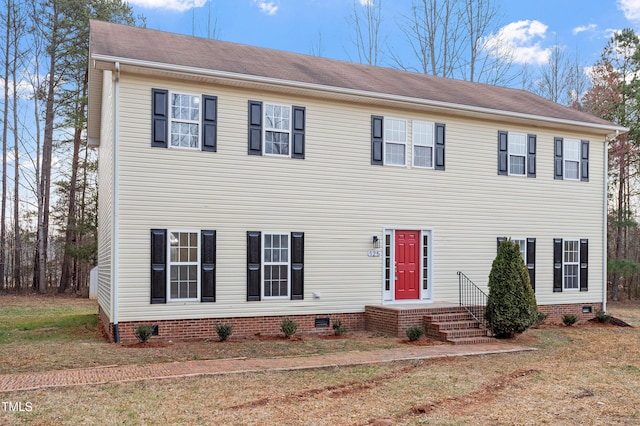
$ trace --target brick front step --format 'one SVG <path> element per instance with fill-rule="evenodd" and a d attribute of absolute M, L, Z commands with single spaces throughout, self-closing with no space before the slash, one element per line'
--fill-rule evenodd
<path fill-rule="evenodd" d="M 424 316 L 424 322 L 426 334 L 429 337 L 441 340 L 455 344 L 466 344 L 489 343 L 496 340 L 489 336 L 487 330 L 481 327 L 480 323 L 463 308 L 450 308 L 450 310 L 445 312 L 431 313 Z"/>
<path fill-rule="evenodd" d="M 447 341 L 456 345 L 475 344 L 494 343 L 498 340 L 492 337 L 485 336 L 483 337 L 475 337 L 455 338 Z"/>

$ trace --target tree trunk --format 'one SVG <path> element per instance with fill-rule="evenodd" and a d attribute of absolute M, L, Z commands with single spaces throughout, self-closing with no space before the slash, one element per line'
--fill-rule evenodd
<path fill-rule="evenodd" d="M 7 10 L 5 23 L 6 27 L 5 50 L 4 87 L 3 130 L 2 153 L 2 199 L 0 205 L 0 264 L 0 288 L 5 288 L 5 283 L 6 245 L 6 210 L 7 188 L 7 173 L 6 169 L 7 163 L 7 147 L 8 125 L 9 86 L 10 43 L 11 17 L 10 11 L 11 9 L 11 0 L 6 1 Z"/>
<path fill-rule="evenodd" d="M 19 153 L 18 112 L 17 91 L 17 83 L 18 79 L 17 72 L 17 64 L 19 48 L 19 39 L 17 25 L 17 19 L 13 19 L 15 24 L 13 40 L 14 55 L 12 59 L 13 98 L 13 122 L 14 156 L 14 198 L 13 202 L 14 228 L 13 284 L 14 288 L 19 290 L 21 287 L 21 235 L 19 210 L 20 196 L 19 192 L 20 188 L 20 170 Z M 15 4 L 12 12 L 16 16 Z"/>
<path fill-rule="evenodd" d="M 40 186 L 40 193 L 42 202 L 41 211 L 39 214 L 38 235 L 38 267 L 39 275 L 38 282 L 39 286 L 38 288 L 41 293 L 45 292 L 47 287 L 47 255 L 49 231 L 49 216 L 51 181 L 51 170 L 53 142 L 55 89 L 56 87 L 56 63 L 58 30 L 57 23 L 53 23 L 50 45 L 48 50 L 50 62 L 48 80 L 47 95 L 45 107 L 45 124 L 43 144 L 42 163 Z M 55 20 L 57 17 L 54 2 L 53 11 Z"/>

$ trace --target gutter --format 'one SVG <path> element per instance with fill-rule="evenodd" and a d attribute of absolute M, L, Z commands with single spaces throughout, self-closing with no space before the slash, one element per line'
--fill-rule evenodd
<path fill-rule="evenodd" d="M 209 70 L 195 67 L 116 57 L 108 55 L 92 54 L 92 60 L 173 72 L 183 74 L 262 84 L 299 89 L 313 90 L 337 94 L 394 101 L 438 108 L 509 117 L 513 118 L 526 119 L 566 125 L 570 125 L 602 130 L 608 130 L 612 132 L 626 132 L 630 129 L 620 126 L 591 123 L 515 112 L 425 99 L 406 96 L 401 96 L 319 84 L 294 81 L 268 77 L 250 75 L 216 70 Z"/>
<path fill-rule="evenodd" d="M 113 215 L 112 254 L 113 276 L 112 275 L 114 304 L 113 311 L 113 330 L 115 343 L 120 343 L 118 320 L 118 288 L 119 282 L 118 278 L 119 246 L 118 242 L 119 228 L 119 146 L 119 91 L 120 69 L 120 63 L 116 61 L 115 67 L 114 102 L 114 126 L 113 149 Z"/>

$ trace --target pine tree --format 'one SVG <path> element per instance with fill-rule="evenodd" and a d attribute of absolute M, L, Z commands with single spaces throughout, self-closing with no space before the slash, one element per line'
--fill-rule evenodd
<path fill-rule="evenodd" d="M 496 337 L 511 337 L 515 334 L 521 333 L 534 324 L 537 317 L 537 305 L 534 293 L 530 283 L 528 272 L 521 255 L 518 244 L 506 239 L 499 246 L 497 255 L 493 262 L 488 284 L 489 292 L 487 307 L 485 315 L 489 327 Z"/>

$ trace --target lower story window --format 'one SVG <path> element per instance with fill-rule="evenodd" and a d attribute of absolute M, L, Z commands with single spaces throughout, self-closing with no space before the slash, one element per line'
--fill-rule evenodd
<path fill-rule="evenodd" d="M 263 241 L 263 250 L 264 266 L 263 275 L 264 279 L 263 286 L 264 297 L 289 297 L 289 234 L 264 234 Z"/>
<path fill-rule="evenodd" d="M 579 272 L 580 268 L 579 259 L 580 259 L 579 252 L 579 240 L 563 240 L 563 286 L 565 290 L 578 290 L 580 287 Z"/>
<path fill-rule="evenodd" d="M 170 231 L 168 240 L 169 248 L 169 291 L 170 299 L 175 300 L 197 300 L 199 297 L 198 293 L 199 251 L 199 232 L 181 231 Z"/>

